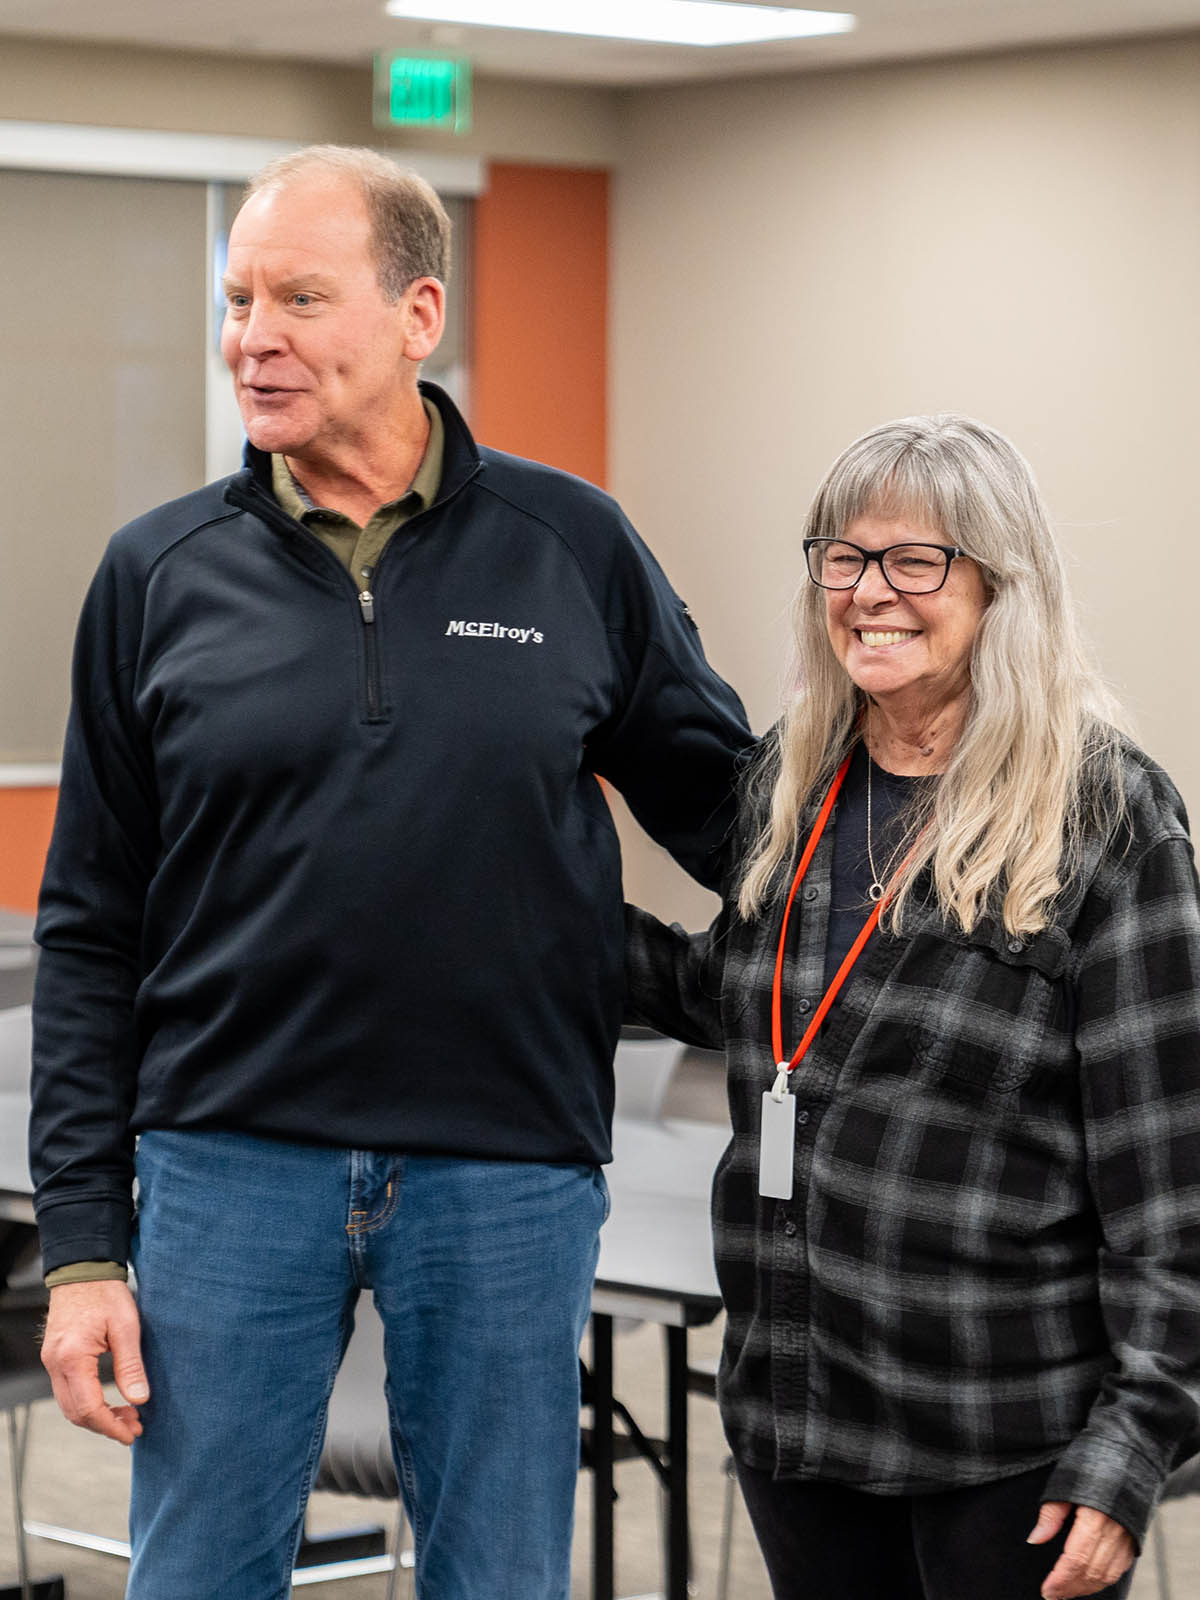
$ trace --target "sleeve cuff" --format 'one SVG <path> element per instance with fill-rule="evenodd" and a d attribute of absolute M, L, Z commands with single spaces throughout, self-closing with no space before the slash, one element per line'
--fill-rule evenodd
<path fill-rule="evenodd" d="M 1164 1483 L 1163 1475 L 1147 1457 L 1129 1443 L 1083 1433 L 1068 1447 L 1049 1477 L 1042 1499 L 1092 1507 L 1115 1519 L 1132 1535 L 1140 1551 Z"/>
<path fill-rule="evenodd" d="M 132 1214 L 132 1195 L 118 1199 L 105 1195 L 80 1199 L 34 1198 L 45 1275 L 80 1262 L 106 1262 L 122 1264 L 128 1260 Z"/>
<path fill-rule="evenodd" d="M 127 1281 L 128 1275 L 127 1268 L 119 1263 L 108 1261 L 82 1261 L 58 1267 L 44 1275 L 45 1286 L 50 1289 L 66 1284 L 112 1280 Z"/>

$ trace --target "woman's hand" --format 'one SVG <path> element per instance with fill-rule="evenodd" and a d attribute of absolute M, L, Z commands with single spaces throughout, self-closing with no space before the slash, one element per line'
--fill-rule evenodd
<path fill-rule="evenodd" d="M 1044 1502 L 1041 1507 L 1037 1523 L 1029 1538 L 1031 1544 L 1048 1543 L 1060 1530 L 1073 1510 L 1074 1518 L 1063 1552 L 1042 1587 L 1043 1600 L 1068 1600 L 1097 1593 L 1117 1581 L 1129 1568 L 1137 1554 L 1134 1539 L 1122 1525 L 1098 1510 L 1085 1506 L 1074 1507 L 1065 1502 Z"/>

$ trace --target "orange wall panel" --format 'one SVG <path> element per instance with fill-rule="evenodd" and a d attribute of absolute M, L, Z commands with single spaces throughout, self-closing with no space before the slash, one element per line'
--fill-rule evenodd
<path fill-rule="evenodd" d="M 0 788 L 0 906 L 27 911 L 34 911 L 53 823 L 57 799 L 57 789 L 53 787 Z"/>
<path fill-rule="evenodd" d="M 476 202 L 472 272 L 471 407 L 473 430 L 482 443 L 551 464 L 603 485 L 606 477 L 608 175 L 604 171 L 495 164 L 489 168 L 488 187 Z"/>

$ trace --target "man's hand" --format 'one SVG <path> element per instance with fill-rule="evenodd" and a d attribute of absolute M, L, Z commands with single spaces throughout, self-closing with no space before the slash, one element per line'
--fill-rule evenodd
<path fill-rule="evenodd" d="M 136 1305 L 128 1286 L 117 1279 L 60 1285 L 52 1289 L 41 1360 L 51 1376 L 55 1397 L 64 1415 L 75 1424 L 127 1445 L 143 1431 L 136 1406 L 149 1398 L 149 1388 L 140 1354 L 140 1323 Z M 111 1351 L 116 1382 L 127 1404 L 110 1408 L 105 1399 L 98 1375 L 99 1358 L 104 1351 Z"/>
<path fill-rule="evenodd" d="M 1068 1600 L 1097 1593 L 1117 1581 L 1133 1562 L 1137 1550 L 1132 1537 L 1122 1525 L 1098 1510 L 1085 1506 L 1074 1507 L 1064 1502 L 1045 1502 L 1041 1507 L 1037 1523 L 1029 1538 L 1031 1544 L 1046 1543 L 1059 1532 L 1070 1513 L 1074 1510 L 1074 1520 L 1061 1555 L 1042 1587 L 1043 1600 Z"/>

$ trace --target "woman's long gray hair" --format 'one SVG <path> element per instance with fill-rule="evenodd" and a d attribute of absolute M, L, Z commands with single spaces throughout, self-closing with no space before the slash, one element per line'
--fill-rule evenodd
<path fill-rule="evenodd" d="M 1117 706 L 1082 649 L 1058 548 L 1029 466 L 1005 437 L 966 416 L 940 415 L 897 420 L 872 430 L 853 443 L 834 463 L 810 507 L 802 537 L 841 537 L 858 516 L 905 519 L 960 547 L 980 566 L 990 598 L 971 650 L 971 696 L 966 722 L 896 887 L 887 918 L 898 929 L 918 874 L 930 866 L 939 908 L 966 932 L 986 913 L 998 914 L 1013 935 L 1029 935 L 1046 925 L 1055 898 L 1080 864 L 1084 839 L 1093 829 L 1112 830 L 1123 809 Z M 739 895 L 739 911 L 750 918 L 770 901 L 775 874 L 795 853 L 803 807 L 829 781 L 853 739 L 866 702 L 833 653 L 825 626 L 823 591 L 806 578 L 794 605 L 794 661 L 782 720 L 750 777 L 752 798 L 770 799 L 767 820 L 749 853 Z"/>

